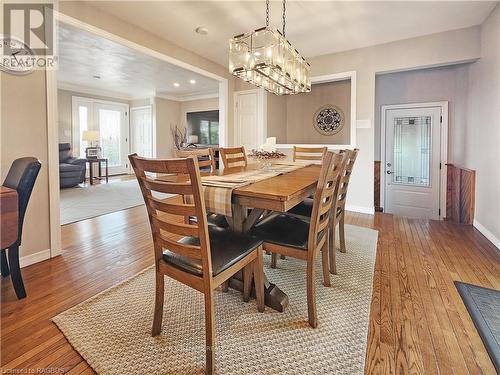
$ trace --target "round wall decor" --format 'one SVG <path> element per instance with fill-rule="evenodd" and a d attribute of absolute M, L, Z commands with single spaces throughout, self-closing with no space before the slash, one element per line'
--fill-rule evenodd
<path fill-rule="evenodd" d="M 317 110 L 315 114 L 313 119 L 313 123 L 315 128 L 320 134 L 327 135 L 333 135 L 339 132 L 343 128 L 344 122 L 344 115 L 342 111 L 337 107 L 333 105 L 326 105 Z"/>

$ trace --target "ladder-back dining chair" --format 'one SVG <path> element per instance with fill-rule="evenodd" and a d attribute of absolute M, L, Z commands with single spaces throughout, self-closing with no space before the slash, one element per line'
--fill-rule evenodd
<path fill-rule="evenodd" d="M 198 160 L 198 164 L 202 172 L 206 171 L 209 172 L 214 172 L 216 169 L 216 164 L 215 157 L 213 149 L 211 147 L 202 149 L 197 148 L 182 150 L 176 150 L 176 156 L 180 158 L 185 158 L 190 156 L 194 156 Z"/>
<path fill-rule="evenodd" d="M 4 181 L 3 186 L 16 190 L 18 197 L 18 235 L 17 240 L 6 249 L 1 249 L 0 257 L 1 263 L 1 274 L 5 277 L 10 274 L 12 282 L 17 298 L 21 299 L 26 297 L 26 293 L 22 277 L 19 261 L 19 248 L 21 244 L 24 219 L 32 191 L 41 167 L 40 161 L 34 157 L 25 157 L 14 160 Z"/>
<path fill-rule="evenodd" d="M 247 157 L 244 146 L 238 147 L 227 147 L 219 149 L 221 159 L 225 168 L 240 167 L 246 167 L 248 163 L 247 161 Z"/>
<path fill-rule="evenodd" d="M 186 159 L 155 160 L 142 158 L 135 154 L 128 156 L 140 186 L 146 205 L 153 237 L 155 258 L 156 290 L 152 335 L 156 336 L 161 332 L 164 298 L 164 276 L 168 276 L 203 293 L 205 302 L 206 360 L 206 372 L 212 374 L 215 367 L 215 325 L 214 290 L 238 271 L 243 270 L 245 276 L 244 283 L 244 300 L 248 300 L 250 292 L 251 274 L 254 278 L 257 303 L 259 312 L 264 311 L 264 286 L 262 256 L 262 241 L 227 229 L 207 225 L 205 205 L 202 193 L 198 161 L 192 156 Z M 163 199 L 156 197 L 153 192 L 165 193 L 191 197 L 191 204 L 178 197 Z M 177 180 L 161 181 L 161 174 L 171 174 L 179 176 Z M 185 217 L 196 216 L 198 220 L 193 224 L 185 223 Z"/>
<path fill-rule="evenodd" d="M 339 226 L 340 248 L 342 252 L 346 252 L 345 237 L 345 227 L 344 223 L 345 219 L 345 206 L 350 178 L 359 149 L 355 149 L 353 150 L 342 150 L 341 152 L 346 154 L 345 166 L 343 167 L 334 196 L 334 203 L 332 207 L 332 218 L 330 225 L 329 233 L 331 239 L 329 243 L 329 256 L 330 270 L 332 274 L 337 274 L 336 261 L 336 231 L 337 223 Z M 308 198 L 288 211 L 289 214 L 304 218 L 311 218 L 313 204 L 313 200 Z"/>
<path fill-rule="evenodd" d="M 318 324 L 315 291 L 315 262 L 318 252 L 322 251 L 322 260 L 323 282 L 325 286 L 331 286 L 328 261 L 328 225 L 330 217 L 330 212 L 333 201 L 332 197 L 346 156 L 328 151 L 324 158 L 314 197 L 314 201 L 312 215 L 310 220 L 304 220 L 294 216 L 281 213 L 275 213 L 264 219 L 253 228 L 250 233 L 264 241 L 264 250 L 271 252 L 275 262 L 276 254 L 283 255 L 305 260 L 307 264 L 307 292 L 308 320 L 311 327 L 315 328 Z"/>
<path fill-rule="evenodd" d="M 328 150 L 327 147 L 303 147 L 293 146 L 293 161 L 301 160 L 314 161 L 321 161 Z"/>

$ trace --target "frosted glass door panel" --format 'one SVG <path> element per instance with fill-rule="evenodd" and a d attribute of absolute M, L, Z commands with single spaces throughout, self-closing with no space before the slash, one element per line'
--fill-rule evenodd
<path fill-rule="evenodd" d="M 430 175 L 431 147 L 432 142 L 431 135 L 431 116 L 423 116 L 421 117 L 396 117 L 394 120 L 394 136 L 392 182 L 394 184 L 401 184 L 425 186 L 430 186 Z"/>

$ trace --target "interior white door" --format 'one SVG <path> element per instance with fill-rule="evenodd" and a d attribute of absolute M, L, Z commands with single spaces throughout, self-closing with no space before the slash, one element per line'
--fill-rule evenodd
<path fill-rule="evenodd" d="M 441 107 L 429 107 L 425 108 L 391 109 L 386 111 L 385 138 L 385 166 L 382 166 L 381 170 L 385 177 L 385 202 L 384 211 L 406 217 L 415 218 L 439 219 L 440 164 L 441 122 Z"/>
<path fill-rule="evenodd" d="M 241 92 L 236 95 L 236 123 L 237 135 L 236 146 L 243 145 L 247 151 L 260 147 L 259 136 L 258 109 L 258 91 L 250 91 L 248 92 Z"/>
<path fill-rule="evenodd" d="M 146 157 L 153 157 L 153 137 L 152 114 L 152 110 L 151 106 L 146 106 L 144 107 L 136 107 L 130 109 L 131 117 L 130 115 L 131 125 L 131 152 Z"/>
<path fill-rule="evenodd" d="M 100 145 L 102 149 L 102 154 L 104 158 L 108 158 L 109 168 L 109 172 L 111 175 L 128 173 L 129 132 L 128 109 L 127 105 L 104 103 L 94 103 L 94 117 L 96 121 L 97 128 L 100 132 Z"/>

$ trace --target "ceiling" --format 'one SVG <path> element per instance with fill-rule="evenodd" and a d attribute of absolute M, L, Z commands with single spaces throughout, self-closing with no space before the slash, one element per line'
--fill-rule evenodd
<path fill-rule="evenodd" d="M 293 45 L 305 56 L 310 57 L 369 46 L 455 29 L 481 24 L 498 2 L 464 1 L 367 2 L 349 1 L 288 1 L 287 3 L 287 24 L 286 35 Z M 265 1 L 158 1 L 148 2 L 126 1 L 99 1 L 88 3 L 93 6 L 184 47 L 225 66 L 228 60 L 227 46 L 229 37 L 263 26 L 265 22 Z M 281 2 L 271 0 L 271 25 L 281 29 Z M 199 25 L 208 28 L 208 35 L 199 35 L 194 31 Z"/>
<path fill-rule="evenodd" d="M 152 97 L 156 95 L 178 100 L 184 100 L 200 97 L 216 96 L 218 92 L 218 81 L 201 75 L 142 53 L 109 40 L 71 26 L 60 23 L 58 27 L 58 50 L 59 58 L 58 83 L 60 87 L 85 92 L 94 92 L 109 96 L 128 99 Z M 178 83 L 178 88 L 173 84 Z"/>

